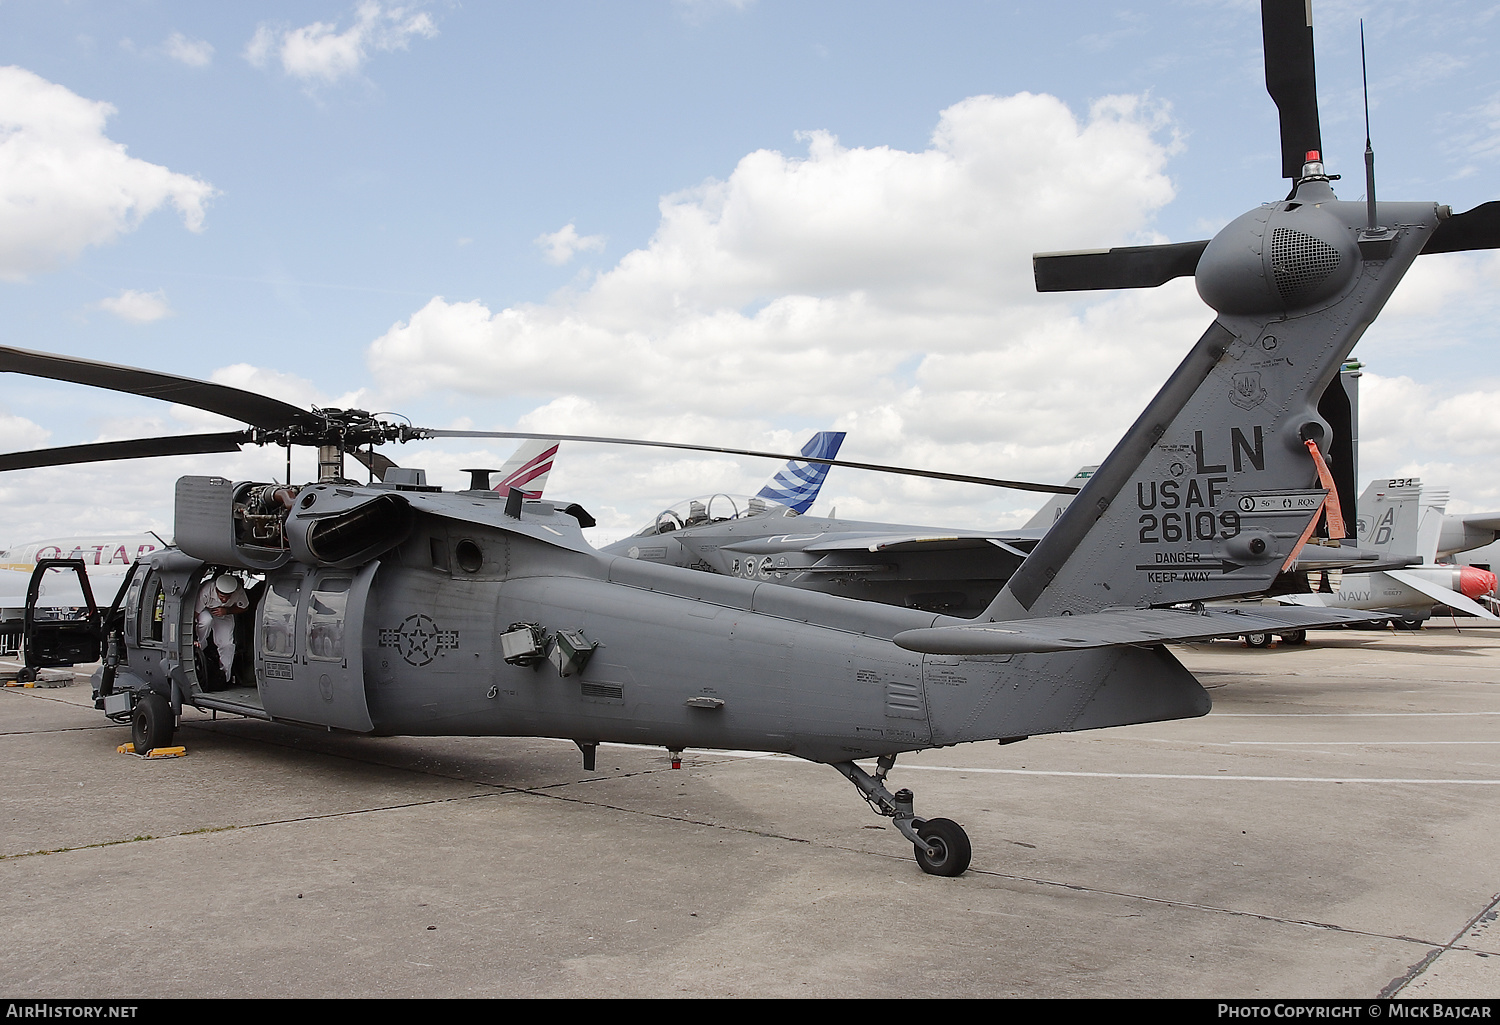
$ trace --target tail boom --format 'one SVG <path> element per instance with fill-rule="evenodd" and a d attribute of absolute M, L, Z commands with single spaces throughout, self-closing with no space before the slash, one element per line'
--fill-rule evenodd
<path fill-rule="evenodd" d="M 1326 452 L 1333 428 L 1316 412 L 1319 399 L 1439 222 L 1434 204 L 1380 203 L 1383 223 L 1397 225 L 1379 247 L 1363 248 L 1364 205 L 1337 202 L 1324 182 L 1313 182 L 1290 200 L 1251 211 L 1224 229 L 1207 248 L 1198 271 L 1199 292 L 1220 314 L 983 616 L 993 621 L 1218 599 L 1261 593 L 1268 588 L 1326 496 L 1306 444 L 1313 440 Z"/>

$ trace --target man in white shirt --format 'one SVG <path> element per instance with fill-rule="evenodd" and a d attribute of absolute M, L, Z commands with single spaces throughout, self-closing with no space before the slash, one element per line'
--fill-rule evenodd
<path fill-rule="evenodd" d="M 196 610 L 197 643 L 205 651 L 210 635 L 217 649 L 226 682 L 231 681 L 235 650 L 235 616 L 249 609 L 250 602 L 240 579 L 233 574 L 225 573 L 204 580 L 197 597 Z"/>

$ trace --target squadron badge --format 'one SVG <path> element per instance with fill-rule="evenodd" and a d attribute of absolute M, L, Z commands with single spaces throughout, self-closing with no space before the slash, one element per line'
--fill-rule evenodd
<path fill-rule="evenodd" d="M 1260 371 L 1250 371 L 1233 374 L 1230 399 L 1233 404 L 1243 409 L 1248 410 L 1260 405 L 1269 393 L 1262 383 Z"/>

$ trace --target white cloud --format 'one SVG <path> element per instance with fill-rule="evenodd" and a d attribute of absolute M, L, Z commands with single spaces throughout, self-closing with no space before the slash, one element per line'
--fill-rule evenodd
<path fill-rule="evenodd" d="M 149 323 L 173 315 L 163 290 L 149 293 L 126 289 L 116 296 L 101 300 L 97 303 L 97 307 L 128 321 L 139 324 Z"/>
<path fill-rule="evenodd" d="M 105 122 L 116 110 L 109 103 L 87 100 L 22 68 L 0 66 L 0 279 L 15 280 L 52 268 L 79 255 L 85 248 L 109 243 L 167 202 L 176 207 L 190 231 L 201 231 L 205 205 L 217 191 L 206 182 L 127 155 L 126 147 L 104 135 Z"/>
<path fill-rule="evenodd" d="M 41 447 L 45 445 L 50 434 L 46 429 L 28 419 L 0 411 L 0 449 L 7 451 L 23 451 Z"/>
<path fill-rule="evenodd" d="M 567 262 L 579 251 L 590 251 L 599 252 L 603 250 L 606 240 L 603 235 L 579 236 L 572 222 L 555 232 L 541 235 L 534 242 L 544 250 L 544 259 L 550 264 L 561 265 Z"/>
<path fill-rule="evenodd" d="M 1361 379 L 1360 467 L 1363 477 L 1420 476 L 1426 485 L 1450 489 L 1455 500 L 1449 511 L 1460 512 L 1500 508 L 1500 474 L 1493 443 L 1493 411 L 1500 403 L 1500 380 L 1495 377 L 1465 384 L 1460 392 L 1405 377 L 1384 377 L 1365 370 Z"/>
<path fill-rule="evenodd" d="M 296 28 L 279 28 L 266 24 L 260 24 L 245 51 L 245 58 L 255 67 L 264 69 L 275 56 L 286 74 L 308 83 L 330 84 L 358 75 L 372 52 L 388 52 L 406 48 L 414 37 L 431 38 L 438 33 L 431 15 L 410 6 L 380 3 L 376 0 L 363 0 L 355 7 L 353 24 L 340 33 L 335 23 L 316 22 Z"/>
<path fill-rule="evenodd" d="M 942 112 L 927 148 L 845 147 L 827 132 L 808 133 L 803 153 L 749 153 L 724 178 L 663 198 L 659 225 L 650 242 L 549 301 L 502 308 L 435 296 L 372 343 L 367 356 L 378 391 L 324 399 L 310 381 L 246 365 L 224 368 L 213 379 L 295 403 L 404 410 L 425 425 L 629 436 L 794 452 L 815 428 L 849 430 L 846 458 L 1058 483 L 1103 458 L 1213 317 L 1186 278 L 1154 290 L 1044 297 L 1032 289 L 1032 252 L 1153 241 L 1153 215 L 1174 195 L 1167 164 L 1176 144 L 1160 111 L 1131 98 L 1107 98 L 1080 118 L 1051 96 L 968 98 Z M 1429 383 L 1365 371 L 1361 460 L 1364 477 L 1413 474 L 1454 491 L 1453 510 L 1500 507 L 1500 457 L 1487 442 L 1500 379 L 1475 377 L 1458 383 Z M 567 445 L 555 467 L 548 493 L 582 503 L 601 520 L 597 535 L 618 538 L 658 509 L 695 493 L 755 490 L 776 465 L 763 461 Z M 1456 253 L 1421 260 L 1360 349 L 1447 344 L 1492 336 L 1499 313 L 1500 256 Z M 1039 497 L 835 469 L 818 506 L 851 518 L 958 526 L 1020 526 Z M 284 473 L 278 452 L 260 452 L 99 470 L 140 515 L 168 528 L 172 478 L 197 471 L 265 481 Z M 388 450 L 400 464 L 426 467 L 435 484 L 463 486 L 462 466 L 500 465 L 512 445 L 454 441 Z M 168 420 L 138 434 L 226 429 L 210 414 L 173 407 Z M 51 493 L 62 470 L 24 474 L 30 492 Z M 312 455 L 298 450 L 294 477 L 310 477 Z M 25 498 L 0 480 L 0 504 Z M 81 503 L 76 515 L 112 516 Z"/>
<path fill-rule="evenodd" d="M 211 62 L 215 48 L 205 40 L 192 40 L 180 32 L 173 32 L 163 44 L 163 50 L 170 57 L 189 67 L 207 67 Z"/>
<path fill-rule="evenodd" d="M 329 396 L 322 392 L 310 381 L 295 375 L 240 362 L 217 370 L 210 376 L 213 382 L 276 398 L 304 409 L 319 408 L 347 408 L 362 406 L 365 396 L 364 390 L 357 390 L 337 396 Z"/>
<path fill-rule="evenodd" d="M 828 132 L 806 133 L 804 157 L 762 150 L 745 156 L 728 177 L 664 198 L 655 237 L 583 287 L 547 302 L 494 310 L 482 302 L 435 298 L 372 344 L 368 360 L 383 389 L 410 402 L 427 393 L 543 403 L 521 419 L 531 429 L 766 447 L 778 430 L 792 451 L 807 437 L 791 427 L 850 429 L 849 458 L 1005 476 L 1062 480 L 1106 452 L 1210 319 L 1188 280 L 1151 292 L 1089 299 L 1038 297 L 1030 281 L 1032 252 L 1148 240 L 1151 216 L 1174 195 L 1164 167 L 1174 142 L 1161 140 L 1162 112 L 1125 96 L 1101 100 L 1081 122 L 1055 97 L 1024 95 L 968 98 L 942 112 L 928 149 L 847 148 Z M 952 503 L 923 517 L 959 525 L 965 517 L 993 523 L 995 495 L 843 472 L 828 485 L 843 514 L 910 518 L 911 501 Z M 653 474 L 627 470 L 632 457 L 573 451 L 566 462 L 578 472 L 555 485 L 597 490 L 625 507 L 676 479 L 677 457 L 655 457 Z M 747 462 L 745 486 L 754 487 L 773 467 Z"/>

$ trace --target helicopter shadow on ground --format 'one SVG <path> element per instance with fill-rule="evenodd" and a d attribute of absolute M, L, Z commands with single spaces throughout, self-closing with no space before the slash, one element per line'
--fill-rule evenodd
<path fill-rule="evenodd" d="M 372 805 L 515 797 L 549 799 L 736 830 L 806 839 L 775 807 L 764 791 L 767 780 L 754 761 L 708 752 L 685 752 L 682 770 L 674 770 L 664 749 L 603 744 L 598 750 L 596 771 L 582 769 L 580 752 L 571 742 L 555 739 L 488 737 L 371 737 L 339 732 L 313 732 L 300 727 L 244 719 L 185 717 L 179 739 L 201 758 L 255 759 L 257 777 L 284 772 L 325 777 L 330 791 L 366 792 Z M 829 802 L 842 795 L 841 780 L 828 772 Z M 862 808 L 851 804 L 844 817 L 863 821 Z M 834 833 L 849 833 L 852 822 Z"/>

